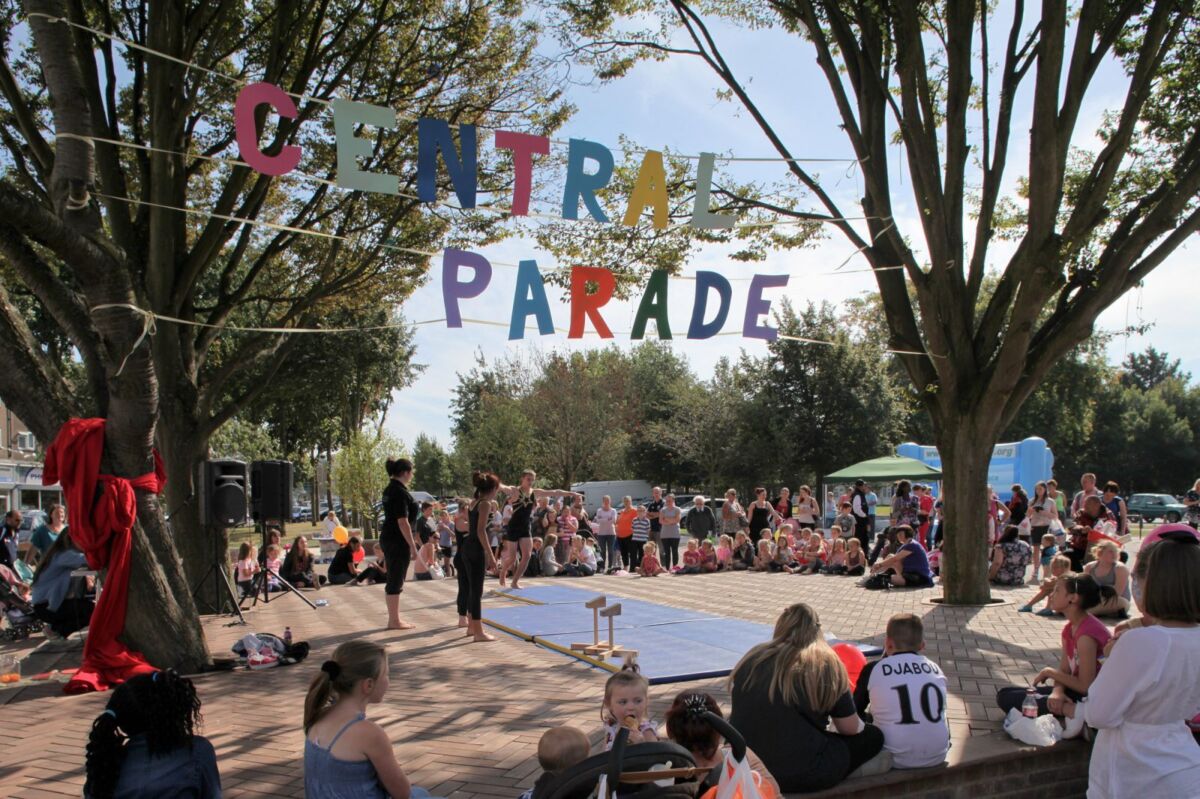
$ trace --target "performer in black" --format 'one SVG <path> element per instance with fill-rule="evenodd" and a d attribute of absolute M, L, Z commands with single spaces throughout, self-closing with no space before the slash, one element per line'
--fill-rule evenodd
<path fill-rule="evenodd" d="M 469 512 L 470 528 L 463 541 L 461 563 L 466 576 L 467 595 L 466 608 L 469 617 L 467 632 L 477 642 L 489 642 L 497 639 L 484 631 L 482 626 L 481 605 L 486 568 L 496 569 L 495 558 L 489 543 L 488 528 L 491 504 L 500 486 L 499 478 L 492 473 L 475 471 L 471 477 L 475 490 Z"/>
<path fill-rule="evenodd" d="M 500 587 L 505 587 L 507 574 L 512 571 L 512 589 L 520 588 L 519 582 L 525 571 L 532 551 L 531 517 L 538 499 L 565 498 L 582 499 L 582 494 L 568 491 L 535 489 L 533 485 L 537 474 L 532 470 L 524 470 L 518 487 L 500 485 L 499 490 L 510 498 L 513 509 L 505 536 L 504 551 L 498 573 Z M 516 563 L 518 552 L 521 558 Z"/>
<path fill-rule="evenodd" d="M 413 629 L 415 625 L 402 620 L 399 614 L 399 600 L 412 555 L 417 550 L 413 536 L 413 529 L 420 512 L 419 505 L 406 487 L 413 477 L 413 463 L 405 458 L 387 460 L 386 465 L 389 482 L 383 493 L 382 501 L 384 518 L 379 541 L 388 567 L 385 593 L 388 613 L 387 630 L 402 630 Z"/>

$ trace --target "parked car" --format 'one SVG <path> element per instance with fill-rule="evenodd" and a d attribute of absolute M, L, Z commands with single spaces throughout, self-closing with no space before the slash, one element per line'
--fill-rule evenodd
<path fill-rule="evenodd" d="M 46 512 L 35 509 L 21 509 L 22 521 L 18 530 L 18 545 L 27 544 L 31 537 L 33 530 L 48 521 L 48 516 Z"/>
<path fill-rule="evenodd" d="M 712 508 L 715 515 L 717 515 L 719 521 L 721 509 L 725 503 L 724 497 L 714 499 L 705 497 L 705 505 Z M 683 515 L 681 521 L 681 528 L 687 530 L 687 524 L 686 520 L 688 512 L 693 508 L 695 503 L 693 499 L 679 505 Z"/>
<path fill-rule="evenodd" d="M 1187 507 L 1170 494 L 1134 494 L 1127 501 L 1127 510 L 1131 516 L 1137 516 L 1145 521 L 1152 522 L 1158 519 L 1162 519 L 1169 523 L 1179 522 L 1183 517 Z"/>
<path fill-rule="evenodd" d="M 292 508 L 292 521 L 297 522 L 309 520 L 311 516 L 311 508 L 306 505 L 297 505 Z"/>

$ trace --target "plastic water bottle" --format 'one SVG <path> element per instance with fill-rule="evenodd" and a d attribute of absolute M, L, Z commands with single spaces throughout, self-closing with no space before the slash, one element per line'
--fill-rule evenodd
<path fill-rule="evenodd" d="M 1031 687 L 1027 690 L 1025 698 L 1022 704 L 1022 715 L 1027 718 L 1035 719 L 1038 718 L 1039 712 L 1037 696 L 1035 689 Z"/>
<path fill-rule="evenodd" d="M 283 638 L 284 643 L 287 647 L 291 646 L 293 641 L 292 632 L 289 625 L 289 627 L 285 627 Z"/>

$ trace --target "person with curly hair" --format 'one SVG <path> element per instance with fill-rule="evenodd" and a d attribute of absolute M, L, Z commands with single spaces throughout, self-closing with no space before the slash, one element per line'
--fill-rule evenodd
<path fill-rule="evenodd" d="M 170 670 L 134 676 L 116 688 L 102 713 L 94 720 L 86 750 L 86 778 L 84 793 L 85 799 L 149 799 L 167 796 L 187 796 L 202 799 L 219 799 L 222 794 L 214 747 L 207 739 L 194 733 L 201 723 L 201 703 L 191 681 Z"/>

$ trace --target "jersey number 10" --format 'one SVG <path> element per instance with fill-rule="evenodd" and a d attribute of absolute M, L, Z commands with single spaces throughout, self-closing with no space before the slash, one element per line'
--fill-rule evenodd
<path fill-rule="evenodd" d="M 919 695 L 919 701 L 923 715 L 930 723 L 938 723 L 942 720 L 945 699 L 937 684 L 930 682 L 921 687 Z M 900 724 L 915 724 L 919 722 L 914 717 L 908 685 L 892 686 L 898 695 L 901 711 L 901 719 Z"/>

